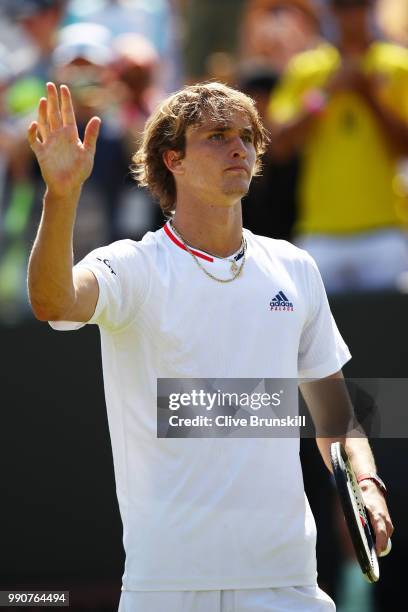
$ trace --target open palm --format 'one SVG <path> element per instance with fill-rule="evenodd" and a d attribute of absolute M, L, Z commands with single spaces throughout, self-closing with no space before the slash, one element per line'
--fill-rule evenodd
<path fill-rule="evenodd" d="M 69 88 L 62 84 L 60 88 L 61 100 L 59 102 L 57 88 L 54 83 L 47 83 L 47 98 L 41 98 L 38 108 L 38 121 L 33 121 L 28 130 L 28 138 L 30 145 L 36 156 L 47 188 L 55 194 L 63 196 L 80 188 L 82 184 L 89 176 L 92 170 L 96 144 L 101 120 L 97 117 L 93 117 L 86 126 L 83 143 L 79 138 L 76 120 Z"/>

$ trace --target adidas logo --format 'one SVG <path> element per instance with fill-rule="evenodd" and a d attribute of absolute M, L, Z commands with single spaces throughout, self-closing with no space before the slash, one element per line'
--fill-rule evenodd
<path fill-rule="evenodd" d="M 293 303 L 289 301 L 283 291 L 279 291 L 277 295 L 271 300 L 270 305 L 270 311 L 276 310 L 285 311 L 294 311 Z"/>

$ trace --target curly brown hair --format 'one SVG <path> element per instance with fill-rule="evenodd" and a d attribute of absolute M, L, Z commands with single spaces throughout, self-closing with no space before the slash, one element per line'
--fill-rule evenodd
<path fill-rule="evenodd" d="M 146 186 L 159 201 L 163 213 L 168 217 L 175 211 L 176 197 L 176 185 L 173 175 L 166 166 L 163 160 L 163 153 L 168 150 L 176 150 L 182 158 L 185 153 L 186 131 L 189 126 L 199 125 L 207 118 L 216 121 L 227 121 L 234 112 L 247 112 L 254 134 L 254 144 L 257 156 L 255 171 L 260 171 L 260 159 L 265 150 L 268 137 L 252 99 L 238 90 L 217 82 L 211 82 L 186 87 L 165 99 L 147 121 L 139 148 L 132 158 L 132 173 L 136 181 L 142 186 Z"/>

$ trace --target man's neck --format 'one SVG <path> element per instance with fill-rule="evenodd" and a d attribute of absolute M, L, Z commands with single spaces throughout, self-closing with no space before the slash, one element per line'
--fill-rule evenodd
<path fill-rule="evenodd" d="M 361 38 L 355 38 L 344 36 L 340 39 L 338 47 L 342 56 L 345 57 L 352 57 L 361 56 L 365 54 L 371 45 L 375 41 L 369 32 L 361 36 Z"/>
<path fill-rule="evenodd" d="M 240 200 L 233 207 L 222 207 L 196 203 L 185 206 L 177 204 L 176 212 L 172 221 L 176 230 L 187 244 L 198 249 L 219 257 L 228 257 L 238 250 L 242 241 L 242 214 Z"/>

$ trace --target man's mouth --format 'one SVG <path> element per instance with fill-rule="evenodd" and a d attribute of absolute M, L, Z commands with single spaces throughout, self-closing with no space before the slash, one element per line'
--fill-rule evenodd
<path fill-rule="evenodd" d="M 247 168 L 242 166 L 233 166 L 225 169 L 227 170 L 225 171 L 232 172 L 244 172 L 248 177 L 249 172 Z"/>

